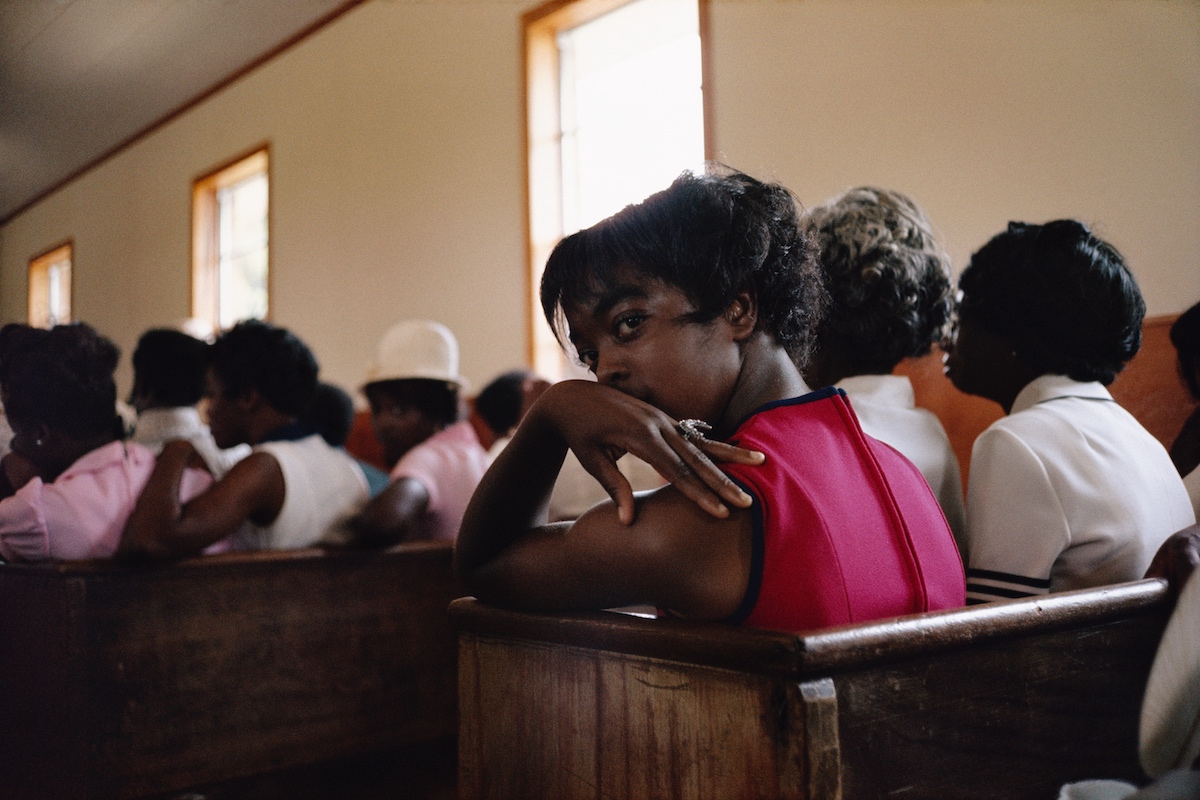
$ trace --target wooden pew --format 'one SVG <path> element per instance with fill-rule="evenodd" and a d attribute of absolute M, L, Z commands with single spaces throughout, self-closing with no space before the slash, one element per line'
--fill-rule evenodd
<path fill-rule="evenodd" d="M 386 551 L 333 553 L 319 550 L 230 554 L 150 567 L 96 561 L 40 565 L 0 565 L 0 796 L 39 798 L 133 798 L 454 736 L 456 729 L 456 638 L 445 614 L 448 603 L 461 593 L 452 575 L 449 545 L 415 542 Z"/>
<path fill-rule="evenodd" d="M 1136 742 L 1141 695 L 1170 605 L 1164 581 L 1146 581 L 791 635 L 678 620 L 650 620 L 614 613 L 549 616 L 498 610 L 465 598 L 451 605 L 451 618 L 460 631 L 459 798 L 586 798 L 993 798 L 1053 798 L 1066 781 L 1098 777 L 1139 780 Z"/>

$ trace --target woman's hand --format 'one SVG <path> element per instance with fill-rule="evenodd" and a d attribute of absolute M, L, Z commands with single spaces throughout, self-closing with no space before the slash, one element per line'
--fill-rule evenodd
<path fill-rule="evenodd" d="M 165 441 L 157 458 L 167 457 L 182 462 L 186 468 L 198 469 L 209 472 L 210 470 L 207 464 L 200 455 L 190 440 L 179 439 Z"/>
<path fill-rule="evenodd" d="M 1164 578 L 1168 581 L 1172 596 L 1177 596 L 1193 572 L 1200 564 L 1200 523 L 1184 529 L 1174 534 L 1163 542 L 1152 561 L 1146 573 L 1145 578 Z"/>
<path fill-rule="evenodd" d="M 651 465 L 683 494 L 714 517 L 725 518 L 730 514 L 726 504 L 744 508 L 751 505 L 753 499 L 715 466 L 714 462 L 761 464 L 764 454 L 692 434 L 685 438 L 678 422 L 650 404 L 614 389 L 590 381 L 575 380 L 560 382 L 548 388 L 529 412 L 543 418 L 556 429 L 587 471 L 597 479 L 617 506 L 619 519 L 625 525 L 633 524 L 635 511 L 632 487 L 617 466 L 617 460 L 626 453 L 631 453 Z"/>

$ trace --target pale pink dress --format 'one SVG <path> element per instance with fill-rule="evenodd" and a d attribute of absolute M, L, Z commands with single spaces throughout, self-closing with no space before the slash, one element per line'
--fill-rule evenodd
<path fill-rule="evenodd" d="M 124 525 L 155 465 L 155 455 L 137 443 L 116 441 L 90 451 L 75 462 L 54 481 L 48 484 L 37 478 L 30 481 L 13 495 L 0 501 L 0 557 L 9 561 L 73 560 L 111 557 L 116 551 Z M 185 502 L 208 488 L 213 479 L 207 472 L 190 468 L 185 471 L 180 488 L 181 500 Z"/>

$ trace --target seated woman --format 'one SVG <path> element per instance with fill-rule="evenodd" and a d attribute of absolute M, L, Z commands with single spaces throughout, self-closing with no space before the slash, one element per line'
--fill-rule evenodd
<path fill-rule="evenodd" d="M 461 404 L 460 391 L 466 381 L 458 374 L 458 344 L 452 332 L 442 324 L 426 320 L 410 320 L 396 324 L 384 334 L 363 390 L 371 407 L 372 426 L 390 470 L 389 482 L 352 521 L 360 543 L 386 546 L 404 540 L 428 539 L 453 541 L 471 495 L 491 460 L 472 422 L 460 419 Z"/>
<path fill-rule="evenodd" d="M 1171 327 L 1170 338 L 1177 352 L 1179 371 L 1193 398 L 1200 402 L 1200 304 L 1196 304 L 1182 314 Z M 1196 515 L 1200 518 L 1200 407 L 1197 407 L 1186 421 L 1171 447 L 1170 456 L 1186 486 Z"/>
<path fill-rule="evenodd" d="M 77 323 L 44 330 L 13 323 L 0 330 L 0 390 L 13 432 L 11 450 L 0 463 L 0 558 L 11 561 L 60 560 L 110 557 L 116 551 L 125 522 L 155 465 L 154 454 L 139 444 L 121 442 L 122 425 L 116 413 L 116 389 L 113 376 L 120 355 L 116 347 L 86 324 Z M 197 494 L 212 481 L 203 470 L 187 470 L 179 488 L 185 500 Z"/>
<path fill-rule="evenodd" d="M 176 329 L 149 329 L 139 339 L 132 357 L 134 380 L 129 402 L 138 414 L 131 439 L 158 454 L 167 442 L 182 439 L 190 441 L 211 474 L 219 480 L 235 464 L 251 452 L 246 444 L 223 450 L 216 445 L 209 427 L 202 420 L 197 406 L 204 396 L 210 344 Z"/>
<path fill-rule="evenodd" d="M 253 450 L 203 493 L 187 501 L 178 491 L 185 466 L 198 456 L 188 440 L 167 442 L 125 526 L 119 552 L 137 557 L 164 559 L 194 555 L 213 547 L 238 550 L 305 548 L 319 544 L 345 544 L 348 521 L 368 499 L 368 480 L 361 467 L 342 449 L 330 446 L 316 431 L 299 421 L 318 384 L 319 365 L 309 347 L 290 330 L 257 320 L 244 320 L 223 333 L 212 345 L 207 380 L 208 417 L 215 443 L 224 448 L 247 443 Z"/>
<path fill-rule="evenodd" d="M 941 341 L 949 322 L 953 304 L 948 255 L 941 248 L 923 211 L 904 194 L 883 189 L 859 187 L 805 213 L 802 222 L 820 245 L 820 260 L 832 304 L 818 329 L 814 356 L 801 371 L 811 386 L 835 385 L 846 392 L 865 432 L 896 448 L 919 468 L 937 497 L 961 549 L 965 544 L 965 515 L 960 467 L 945 431 L 934 413 L 916 407 L 913 386 L 907 376 L 890 374 L 903 359 L 928 355 L 934 342 Z"/>
<path fill-rule="evenodd" d="M 1166 537 L 1195 522 L 1185 489 L 1163 446 L 1114 400 L 1105 388 L 1139 349 L 1145 303 L 1120 254 L 1077 221 L 1061 220 L 1039 225 L 1013 223 L 974 254 L 960 278 L 959 332 L 946 357 L 946 374 L 960 391 L 996 401 L 1008 415 L 985 430 L 974 443 L 967 491 L 968 601 L 977 602 L 1096 586 L 1141 578 Z"/>
<path fill-rule="evenodd" d="M 572 610 L 651 604 L 680 616 L 795 631 L 963 604 L 964 582 L 959 556 L 936 501 L 918 470 L 892 449 L 864 435 L 843 395 L 833 388 L 810 394 L 792 359 L 806 354 L 825 299 L 813 244 L 800 233 L 794 200 L 786 189 L 738 174 L 683 174 L 667 190 L 559 243 L 547 263 L 541 287 L 544 314 L 598 379 L 555 383 L 534 403 L 472 497 L 457 543 L 457 569 L 470 590 L 486 601 L 527 609 Z M 569 447 L 612 496 L 571 523 L 546 523 L 546 502 Z M 635 498 L 614 462 L 630 451 L 655 467 L 671 484 Z M 709 458 L 726 462 L 722 473 Z"/>

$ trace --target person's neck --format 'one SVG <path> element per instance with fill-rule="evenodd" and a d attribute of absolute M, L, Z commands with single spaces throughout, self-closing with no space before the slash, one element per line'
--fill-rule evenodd
<path fill-rule="evenodd" d="M 273 434 L 297 422 L 297 417 L 281 413 L 270 407 L 265 407 L 250 421 L 248 443 L 254 445 L 264 441 Z"/>
<path fill-rule="evenodd" d="M 854 359 L 848 358 L 836 347 L 828 345 L 816 351 L 801 371 L 806 383 L 813 389 L 835 385 L 847 378 L 863 375 L 891 375 L 896 365 L 886 371 L 857 369 L 852 366 Z"/>
<path fill-rule="evenodd" d="M 802 395 L 808 392 L 809 388 L 784 348 L 776 343 L 771 336 L 761 332 L 753 335 L 746 345 L 742 368 L 732 396 L 714 436 L 718 435 L 722 438 L 729 436 L 744 419 L 758 408 L 769 403 Z"/>
<path fill-rule="evenodd" d="M 73 464 L 85 455 L 118 439 L 114 433 L 102 433 L 94 436 L 73 440 L 63 446 L 61 451 L 48 463 L 41 467 L 47 481 L 53 481 Z"/>
<path fill-rule="evenodd" d="M 1000 405 L 1006 415 L 1010 414 L 1016 399 L 1023 390 L 1033 381 L 1043 374 L 1039 371 L 1028 367 L 1015 358 L 1010 362 L 996 365 L 997 377 L 992 391 L 984 396 Z"/>

